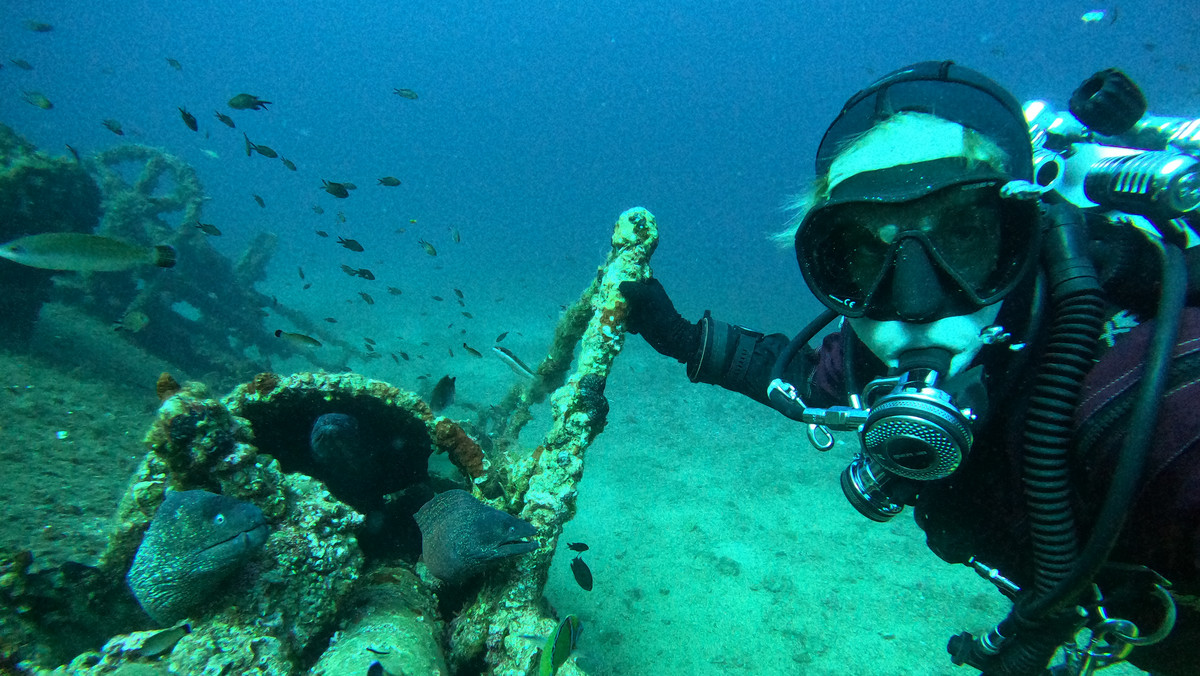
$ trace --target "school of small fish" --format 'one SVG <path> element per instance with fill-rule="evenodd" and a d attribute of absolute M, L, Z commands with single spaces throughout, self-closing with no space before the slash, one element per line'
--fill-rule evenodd
<path fill-rule="evenodd" d="M 186 542 L 177 532 L 178 515 L 191 516 L 189 509 L 176 509 L 177 502 L 187 508 L 209 501 L 225 500 L 227 511 L 246 514 L 235 525 L 254 535 L 247 546 L 226 556 L 231 571 L 264 542 L 266 529 L 258 509 L 200 491 L 171 493 L 150 529 L 128 578 L 137 600 L 149 614 L 165 623 L 179 620 L 197 604 L 201 604 L 212 585 L 195 574 L 199 568 L 188 557 L 208 544 Z M 320 244 L 328 266 L 308 260 L 296 267 L 298 281 L 288 278 L 303 291 L 327 280 L 321 273 L 338 265 L 347 276 L 370 283 L 389 276 L 390 266 L 378 256 L 394 256 L 396 235 L 406 238 L 404 248 L 410 264 L 427 265 L 439 270 L 464 240 L 458 225 L 419 226 L 416 217 L 379 229 L 357 227 L 344 211 L 334 208 L 335 215 L 312 230 L 316 238 L 331 240 Z M 28 267 L 82 273 L 118 273 L 135 269 L 172 268 L 176 265 L 177 250 L 167 243 L 149 244 L 84 233 L 54 232 L 23 236 L 0 245 L 0 258 Z M 217 102 L 183 101 L 162 102 L 158 107 L 163 119 L 179 119 L 187 131 L 178 132 L 194 144 L 226 137 L 239 148 L 256 167 L 271 167 L 265 160 L 278 160 L 287 171 L 300 172 L 299 167 L 272 144 L 285 144 L 296 135 L 275 135 L 251 124 L 246 116 L 268 119 L 274 106 L 287 107 L 287 98 L 271 95 L 270 100 L 245 92 L 233 94 L 219 110 Z M 425 359 L 429 368 L 449 370 L 435 354 L 444 347 L 450 358 L 485 359 L 487 339 L 455 324 L 461 316 L 466 326 L 478 326 L 463 289 L 447 286 L 435 294 L 425 292 L 405 295 L 401 286 L 381 283 L 390 298 L 381 298 L 381 303 L 416 302 L 417 298 L 442 302 L 456 313 L 444 332 L 448 340 L 439 345 L 397 337 L 395 342 L 364 335 L 356 356 L 377 360 L 387 353 L 397 366 L 409 369 Z M 453 579 L 482 571 L 486 562 L 534 549 L 534 527 L 491 508 L 472 505 L 478 513 L 474 520 L 485 524 L 503 519 L 509 533 L 516 523 L 522 530 L 522 542 L 490 541 L 506 533 L 502 528 L 497 536 L 481 526 L 461 538 L 455 533 L 439 536 L 452 551 L 441 558 L 450 561 L 434 572 Z M 189 242 L 224 241 L 255 234 L 228 218 L 204 218 L 197 210 L 178 226 L 168 241 L 187 238 Z M 554 674 L 571 655 L 583 627 L 577 617 L 568 615 L 551 635 L 544 638 L 539 674 Z M 343 341 L 329 337 L 328 330 L 317 330 L 315 325 L 303 329 L 294 322 L 268 328 L 286 352 L 315 354 Z M 318 217 L 324 216 L 331 200 L 349 200 L 358 190 L 358 185 L 331 171 L 328 178 L 308 176 L 305 180 L 311 196 L 301 204 Z M 345 464 L 345 452 L 325 430 L 353 428 L 353 419 L 340 414 L 328 414 L 315 424 L 310 441 L 316 464 Z M 442 413 L 456 404 L 456 377 L 447 373 L 434 381 L 434 373 L 426 372 L 415 377 L 416 382 L 425 384 L 425 396 L 433 413 Z M 367 290 L 356 290 L 357 298 L 345 298 L 345 305 L 323 307 L 323 325 L 355 326 L 354 318 L 343 314 L 371 312 L 377 301 Z M 360 179 L 367 185 L 351 203 L 381 195 L 402 195 L 413 185 L 384 170 Z M 113 319 L 110 329 L 123 335 L 136 334 L 159 324 L 139 306 L 129 306 Z M 525 364 L 513 351 L 498 344 L 511 335 L 524 335 L 510 328 L 496 335 L 490 352 L 522 378 L 537 379 L 537 372 Z M 240 204 L 248 204 L 250 196 L 259 209 L 248 221 L 260 220 L 286 199 L 258 188 L 262 194 L 244 188 L 236 193 Z M 167 651 L 192 630 L 190 624 L 180 624 L 155 634 L 147 644 L 152 651 Z M 137 120 L 103 118 L 97 123 L 116 136 L 138 139 L 148 134 L 137 127 Z M 178 575 L 166 586 L 138 566 L 162 558 L 178 562 Z M 426 545 L 438 535 L 435 510 L 427 505 L 416 517 L 423 531 Z M 55 103 L 38 89 L 18 90 L 22 101 L 41 110 L 55 109 Z M 582 589 L 592 590 L 592 572 L 577 553 L 569 567 Z M 155 60 L 161 70 L 163 61 L 172 71 L 193 73 L 178 58 L 157 56 Z M 408 88 L 393 88 L 392 95 L 408 101 L 419 101 L 418 92 Z M 193 150 L 215 160 L 238 153 L 199 147 Z M 54 31 L 50 24 L 28 20 L 26 27 L 37 34 Z M 33 71 L 33 64 L 15 57 L 8 62 L 20 70 Z M 87 161 L 74 146 L 66 145 L 71 157 L 80 165 Z M 270 309 L 281 302 L 272 295 L 261 315 L 274 316 Z M 225 523 L 224 517 L 206 524 L 210 530 Z M 572 543 L 571 549 L 581 553 L 588 548 L 581 543 Z M 379 276 L 364 264 L 383 265 Z M 153 274 L 184 274 L 185 264 L 178 270 Z M 358 261 L 357 265 L 335 261 L 335 257 Z M 368 673 L 381 672 L 376 661 Z M 461 402 L 462 408 L 473 408 L 473 403 Z M 426 554 L 429 564 L 439 560 Z M 477 305 L 471 308 L 486 317 Z M 111 139 L 116 145 L 126 141 Z"/>
<path fill-rule="evenodd" d="M 48 234 L 22 238 L 0 245 L 0 257 L 31 267 L 82 272 L 121 271 L 144 265 L 170 267 L 175 263 L 174 249 L 166 244 L 148 247 L 112 238 L 72 233 Z M 217 109 L 203 120 L 191 111 L 203 106 L 193 100 L 194 108 L 176 102 L 171 107 L 189 132 L 202 133 L 206 140 L 220 133 L 241 133 L 241 145 L 248 158 L 278 159 L 288 171 L 298 171 L 297 164 L 270 145 L 268 139 L 251 138 L 249 132 L 239 129 L 238 114 L 265 115 L 274 108 L 276 97 L 265 98 L 253 93 L 238 92 L 225 101 L 226 110 Z M 370 255 L 375 245 L 383 245 L 376 236 L 364 232 L 361 240 L 351 235 L 332 234 L 328 228 L 313 229 L 316 237 L 334 239 L 340 247 L 352 253 Z M 414 238 L 418 246 L 430 259 L 439 257 L 439 246 L 462 244 L 462 233 L 456 225 L 445 226 L 442 238 L 427 230 L 425 236 Z M 309 351 L 323 347 L 329 341 L 282 327 L 274 330 L 275 337 L 299 350 Z M 338 200 L 349 199 L 357 189 L 356 183 L 339 178 L 321 178 L 320 191 Z M 113 320 L 115 330 L 137 333 L 151 321 L 142 312 L 130 312 Z M 401 349 L 380 347 L 397 363 L 426 359 L 422 348 L 431 346 L 426 343 Z M 224 237 L 229 223 L 214 223 L 197 219 L 190 225 L 201 237 Z M 493 353 L 522 377 L 533 377 L 533 372 L 508 349 L 493 349 Z M 23 90 L 20 97 L 27 103 L 47 111 L 55 106 L 52 100 L 37 90 Z M 460 339 L 446 348 L 446 354 L 454 358 L 457 349 L 469 357 L 482 358 L 485 352 Z M 129 130 L 121 120 L 107 117 L 99 123 L 117 136 L 144 134 L 136 128 Z M 370 268 L 342 263 L 340 268 L 350 276 L 370 282 L 378 278 Z M 405 185 L 401 178 L 391 174 L 374 178 L 380 188 L 398 189 Z M 399 98 L 415 101 L 420 98 L 416 90 L 396 86 L 391 92 Z M 163 58 L 170 70 L 185 72 L 185 63 L 169 56 Z M 30 21 L 26 25 L 32 32 L 51 32 L 53 25 Z M 35 66 L 22 58 L 10 58 L 11 65 L 30 72 Z M 369 359 L 380 357 L 371 339 L 360 356 Z M 302 290 L 310 290 L 319 279 L 306 279 L 303 269 L 299 269 Z M 267 209 L 269 198 L 257 193 L 249 193 L 260 209 Z M 376 299 L 365 290 L 356 292 L 366 306 L 375 305 Z M 410 217 L 405 227 L 395 228 L 395 234 L 404 235 L 419 222 Z M 326 208 L 315 199 L 310 208 L 317 217 L 325 214 Z M 402 288 L 395 285 L 384 286 L 390 296 L 402 296 Z M 466 308 L 463 291 L 453 288 L 457 305 Z M 462 308 L 458 313 L 464 320 L 475 320 L 475 313 Z M 447 328 L 464 337 L 468 331 L 451 323 Z M 336 220 L 339 225 L 348 223 L 347 215 L 339 209 Z M 76 161 L 83 161 L 75 146 L 66 146 Z M 203 153 L 218 160 L 221 156 L 210 148 L 201 148 Z M 443 295 L 431 294 L 434 301 L 444 301 Z M 326 323 L 338 322 L 338 317 L 325 317 Z M 506 330 L 497 339 L 497 343 L 509 334 Z"/>

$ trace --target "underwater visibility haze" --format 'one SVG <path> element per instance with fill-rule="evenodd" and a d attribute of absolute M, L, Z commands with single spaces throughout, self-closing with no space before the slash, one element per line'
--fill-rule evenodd
<path fill-rule="evenodd" d="M 937 560 L 910 519 L 870 524 L 844 502 L 836 478 L 849 452 L 812 453 L 801 426 L 747 400 L 689 384 L 681 366 L 621 337 L 601 270 L 654 270 L 685 317 L 712 314 L 760 330 L 793 334 L 823 308 L 807 291 L 792 252 L 769 240 L 789 219 L 783 205 L 812 181 L 816 146 L 846 98 L 881 75 L 914 61 L 951 59 L 990 75 L 1022 100 L 1045 99 L 1059 107 L 1092 72 L 1117 66 L 1138 82 L 1157 115 L 1200 115 L 1200 31 L 1163 20 L 1176 6 L 1162 0 L 1116 5 L 1063 2 L 589 2 L 227 3 L 5 3 L 0 10 L 0 206 L 0 350 L 0 672 L 31 673 L 71 662 L 86 674 L 129 663 L 212 669 L 218 657 L 182 657 L 205 637 L 261 642 L 263 673 L 487 673 L 496 666 L 558 674 L 951 674 L 943 642 L 959 628 L 986 629 L 1005 605 L 990 586 Z M 501 662 L 485 659 L 486 610 L 523 588 L 541 620 L 504 636 Z M 428 637 L 407 649 L 426 662 L 397 662 L 365 615 L 426 624 Z M 85 631 L 70 622 L 71 608 L 111 609 Z M 611 259 L 614 224 L 638 257 Z M 594 293 L 596 335 L 575 301 Z M 545 496 L 542 516 L 515 496 Z M 530 468 L 558 465 L 557 484 Z M 124 647 L 101 648 L 117 634 L 130 634 Z"/>

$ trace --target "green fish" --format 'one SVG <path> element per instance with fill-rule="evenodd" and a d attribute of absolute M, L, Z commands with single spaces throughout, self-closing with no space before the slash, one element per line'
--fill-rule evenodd
<path fill-rule="evenodd" d="M 328 181 L 323 179 L 323 189 L 330 194 L 337 198 L 347 198 L 349 194 L 346 184 L 342 183 Z"/>
<path fill-rule="evenodd" d="M 393 187 L 401 185 L 401 181 L 397 178 L 390 176 L 385 177 L 378 179 L 379 184 L 384 186 Z"/>
<path fill-rule="evenodd" d="M 407 99 L 414 100 L 418 99 L 418 94 L 411 89 L 405 88 L 394 88 L 394 94 L 402 97 Z"/>
<path fill-rule="evenodd" d="M 580 620 L 575 615 L 567 615 L 547 640 L 545 646 L 542 650 L 538 676 L 553 676 L 571 655 L 578 641 L 582 628 Z"/>
<path fill-rule="evenodd" d="M 251 94 L 242 93 L 235 96 L 229 100 L 228 105 L 232 108 L 240 110 L 250 109 L 255 110 L 267 110 L 266 106 L 273 102 L 262 100 Z"/>
<path fill-rule="evenodd" d="M 356 252 L 362 252 L 365 250 L 360 243 L 353 239 L 346 239 L 339 236 L 338 239 L 338 243 L 349 250 Z"/>
<path fill-rule="evenodd" d="M 252 143 L 244 131 L 245 147 L 246 154 L 249 158 L 254 151 L 265 157 L 272 158 L 278 158 L 278 153 L 269 147 L 264 145 Z"/>
<path fill-rule="evenodd" d="M 67 232 L 60 232 L 25 236 L 0 246 L 0 256 L 23 265 L 44 269 L 101 272 L 124 270 L 146 264 L 167 268 L 175 266 L 175 250 L 168 245 L 145 246 L 97 235 Z"/>
<path fill-rule="evenodd" d="M 224 124 L 231 128 L 236 128 L 236 125 L 233 119 L 226 115 L 218 111 L 214 111 L 216 118 Z"/>
<path fill-rule="evenodd" d="M 201 230 L 205 234 L 211 236 L 220 236 L 223 234 L 218 227 L 212 224 L 205 224 L 197 221 L 195 227 Z"/>
<path fill-rule="evenodd" d="M 275 330 L 274 335 L 295 347 L 306 349 L 310 349 L 322 347 L 322 343 L 316 339 L 304 334 L 287 332 L 280 330 Z"/>
<path fill-rule="evenodd" d="M 23 100 L 28 103 L 44 110 L 48 110 L 53 108 L 53 103 L 45 96 L 42 93 L 34 91 L 25 91 L 23 94 Z"/>

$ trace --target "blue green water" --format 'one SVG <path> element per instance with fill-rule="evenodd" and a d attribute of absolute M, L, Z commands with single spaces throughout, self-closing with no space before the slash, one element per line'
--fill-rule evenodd
<path fill-rule="evenodd" d="M 1168 20 L 1177 5 L 1159 0 L 1105 7 L 1076 2 L 829 2 L 351 3 L 319 1 L 302 3 L 156 2 L 104 3 L 9 2 L 0 7 L 0 120 L 52 154 L 70 144 L 85 154 L 128 141 L 161 147 L 195 165 L 209 197 L 203 217 L 223 230 L 213 246 L 234 257 L 262 230 L 277 233 L 281 242 L 261 291 L 317 318 L 333 316 L 350 341 L 366 335 L 422 358 L 412 362 L 350 360 L 354 368 L 408 386 L 423 373 L 460 372 L 462 396 L 480 403 L 502 394 L 509 372 L 498 362 L 466 362 L 443 355 L 464 341 L 483 349 L 502 331 L 512 332 L 506 343 L 529 361 L 543 348 L 561 305 L 574 299 L 600 263 L 616 216 L 629 206 L 642 205 L 656 214 L 662 240 L 653 265 L 684 315 L 694 319 L 707 307 L 723 319 L 773 331 L 795 332 L 816 310 L 791 256 L 764 239 L 786 219 L 780 205 L 811 177 L 812 157 L 823 130 L 847 97 L 879 75 L 912 61 L 950 57 L 989 74 L 1023 99 L 1046 98 L 1062 108 L 1075 85 L 1100 67 L 1119 66 L 1140 82 L 1155 113 L 1194 115 L 1200 94 L 1194 22 Z M 692 672 L 764 671 L 773 660 L 744 645 L 763 634 L 795 643 L 797 630 L 767 604 L 730 618 L 731 628 L 689 626 L 687 649 L 662 621 L 704 600 L 704 594 L 663 593 L 656 568 L 652 583 L 627 585 L 595 607 L 582 639 L 597 673 L 664 673 L 644 664 L 690 664 Z M 608 452 L 643 447 L 632 440 L 663 424 L 695 428 L 695 433 L 663 439 L 661 457 L 681 457 L 707 469 L 695 476 L 717 482 L 734 470 L 703 458 L 745 453 L 744 468 L 761 457 L 764 425 L 777 437 L 790 429 L 769 411 L 727 402 L 731 394 L 690 391 L 681 371 L 638 348 L 624 381 L 629 409 L 670 405 L 676 413 L 662 420 L 626 419 L 614 408 Z M 782 532 L 698 545 L 714 561 L 738 561 L 748 587 L 767 585 L 772 598 L 785 598 L 799 562 L 766 566 L 781 548 L 759 546 Z M 661 467 L 662 491 L 628 486 L 628 464 L 598 462 L 596 472 L 612 501 L 636 493 L 638 509 L 657 513 L 696 494 L 676 462 Z M 727 488 L 731 498 L 695 505 L 665 533 L 696 533 L 679 525 L 710 509 L 726 514 L 787 472 L 752 471 L 754 490 Z M 822 610 L 850 630 L 893 636 L 841 591 L 842 612 Z M 298 171 L 243 151 L 243 133 L 297 163 Z M 638 567 L 592 552 L 599 598 L 605 572 L 621 568 L 629 581 Z M 818 657 L 786 660 L 777 673 L 836 673 Z M 660 567 L 695 553 L 675 540 L 650 546 Z M 267 111 L 231 111 L 225 101 L 243 91 L 273 102 Z M 837 460 L 813 467 L 826 474 L 815 482 L 836 501 Z M 357 183 L 350 199 L 337 200 L 320 189 L 322 179 Z M 366 251 L 353 253 L 313 233 L 319 229 L 358 240 Z M 46 94 L 55 107 L 44 111 L 20 100 L 30 90 Z M 728 661 L 709 650 L 722 631 L 731 638 Z M 611 534 L 620 528 L 584 511 L 580 521 Z M 676 564 L 700 589 L 709 568 Z M 372 269 L 375 282 L 343 275 L 342 264 Z M 189 131 L 178 115 L 180 105 L 197 116 L 200 131 Z M 854 574 L 803 583 L 841 589 Z M 119 138 L 100 125 L 103 119 L 120 120 L 127 134 Z M 462 317 L 452 289 L 463 291 L 473 318 Z M 55 25 L 52 33 L 29 32 L 30 18 Z M 1080 15 L 1102 7 L 1106 21 L 1084 23 Z M 235 118 L 236 131 L 214 119 L 218 110 Z M 393 95 L 393 88 L 414 89 L 417 101 Z M 437 246 L 436 259 L 421 250 L 419 238 Z M 384 175 L 401 179 L 397 188 L 376 185 Z M 797 433 L 785 445 L 807 456 Z M 624 532 L 609 545 L 645 539 Z M 604 622 L 655 621 L 619 629 Z M 864 527 L 847 538 L 882 537 Z M 838 643 L 835 639 L 809 637 L 809 646 Z M 376 298 L 373 307 L 358 301 L 360 290 Z M 18 69 L 8 59 L 24 59 L 33 70 Z M 297 265 L 314 287 L 303 290 Z M 910 588 L 905 603 L 922 601 Z M 273 316 L 270 328 L 290 328 Z"/>

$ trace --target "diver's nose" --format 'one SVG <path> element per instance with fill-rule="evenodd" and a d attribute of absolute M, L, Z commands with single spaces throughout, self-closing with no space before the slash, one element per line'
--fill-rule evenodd
<path fill-rule="evenodd" d="M 900 321 L 915 322 L 925 322 L 935 319 L 941 307 L 944 295 L 935 267 L 923 245 L 915 239 L 903 239 L 895 255 L 890 291 L 892 306 Z"/>

